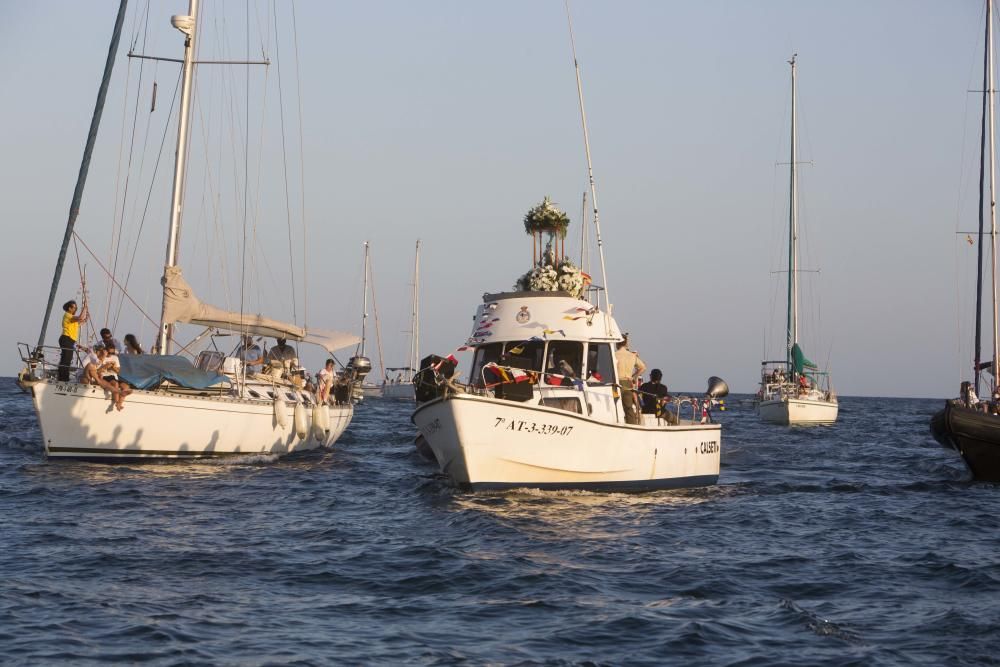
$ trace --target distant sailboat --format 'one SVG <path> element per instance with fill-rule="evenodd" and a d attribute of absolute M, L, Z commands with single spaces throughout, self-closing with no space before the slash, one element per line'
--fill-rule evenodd
<path fill-rule="evenodd" d="M 372 369 L 371 361 L 366 355 L 366 335 L 367 331 L 369 276 L 370 272 L 369 251 L 369 241 L 364 241 L 363 293 L 361 339 L 355 354 L 348 362 L 348 368 L 351 372 L 355 381 L 352 390 L 352 397 L 355 402 L 361 402 L 371 388 L 377 389 L 377 386 L 371 385 L 365 382 Z"/>
<path fill-rule="evenodd" d="M 789 220 L 787 322 L 786 357 L 783 361 L 762 361 L 760 387 L 757 397 L 757 410 L 762 421 L 781 424 L 811 424 L 834 423 L 838 415 L 838 401 L 830 386 L 829 374 L 818 369 L 816 365 L 805 357 L 798 339 L 799 295 L 798 220 L 797 212 L 798 206 L 796 108 L 796 55 L 789 62 L 791 69 L 791 140 L 790 163 Z"/>
<path fill-rule="evenodd" d="M 933 416 L 930 425 L 932 433 L 939 443 L 958 452 L 976 480 L 1000 482 L 1000 398 L 997 361 L 1000 356 L 1000 347 L 998 309 L 997 238 L 995 181 L 995 123 L 994 112 L 995 84 L 993 54 L 992 0 L 986 0 L 986 11 L 982 131 L 981 137 L 978 250 L 973 381 L 962 381 L 959 398 L 947 400 L 943 409 Z M 983 295 L 984 212 L 987 200 L 989 196 L 992 299 L 993 349 L 992 361 L 981 361 L 981 346 Z M 984 381 L 989 398 L 980 401 L 978 396 Z M 984 369 L 989 374 L 987 378 L 982 377 Z"/>
<path fill-rule="evenodd" d="M 415 400 L 415 391 L 413 379 L 418 369 L 419 357 L 419 265 L 420 241 L 416 241 L 411 305 L 410 343 L 406 367 L 386 368 L 386 379 L 382 389 L 382 396 L 388 398 L 410 400 Z M 396 373 L 395 378 L 390 375 Z"/>

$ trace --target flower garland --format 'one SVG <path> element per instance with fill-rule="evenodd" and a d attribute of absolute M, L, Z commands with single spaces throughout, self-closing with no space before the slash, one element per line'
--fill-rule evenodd
<path fill-rule="evenodd" d="M 525 231 L 528 235 L 543 232 L 553 232 L 562 237 L 566 236 L 569 220 L 567 214 L 555 207 L 547 195 L 541 203 L 529 210 L 524 219 Z"/>
<path fill-rule="evenodd" d="M 571 260 L 565 258 L 556 266 L 551 260 L 551 253 L 532 269 L 520 277 L 515 285 L 514 289 L 525 291 L 565 291 L 575 298 L 581 298 L 586 285 L 586 281 L 582 270 L 573 264 Z"/>

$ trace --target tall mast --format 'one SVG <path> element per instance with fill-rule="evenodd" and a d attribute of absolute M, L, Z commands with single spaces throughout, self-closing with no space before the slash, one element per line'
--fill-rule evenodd
<path fill-rule="evenodd" d="M 796 161 L 797 145 L 796 122 L 796 60 L 797 54 L 793 54 L 792 60 L 788 61 L 791 67 L 791 125 L 790 160 L 789 247 L 788 265 L 789 269 L 788 282 L 787 339 L 786 360 L 790 367 L 792 363 L 792 349 L 797 340 L 798 296 L 797 217 L 797 182 Z"/>
<path fill-rule="evenodd" d="M 95 106 L 79 172 L 71 203 L 64 237 L 57 260 L 45 313 L 42 323 L 38 341 L 35 352 L 40 355 L 61 277 L 63 267 L 79 210 L 106 98 L 127 6 L 127 0 L 121 0 L 106 60 L 104 71 Z"/>
<path fill-rule="evenodd" d="M 180 103 L 170 217 L 170 226 L 166 254 L 165 268 L 175 267 L 177 263 L 183 196 L 187 158 L 188 131 L 193 73 L 193 60 L 195 47 L 196 23 L 198 0 L 189 0 L 189 15 L 172 16 L 170 24 L 185 34 Z M 172 324 L 165 321 L 166 300 L 164 298 L 157 348 L 160 354 L 169 354 Z"/>
<path fill-rule="evenodd" d="M 992 0 L 987 0 L 987 55 L 989 78 L 987 92 L 988 97 L 989 125 L 989 139 L 988 148 L 990 180 L 989 184 L 990 208 L 991 242 L 993 348 L 992 368 L 993 376 L 993 390 L 997 389 L 998 370 L 997 365 L 1000 354 L 1000 337 L 998 337 L 998 293 L 997 260 L 997 239 L 995 173 L 995 78 L 992 37 Z"/>
<path fill-rule="evenodd" d="M 416 245 L 414 267 L 414 276 L 412 296 L 411 342 L 409 357 L 409 369 L 417 369 L 419 361 L 417 357 L 419 353 L 419 257 L 420 241 L 418 238 Z"/>
<path fill-rule="evenodd" d="M 991 14 L 992 2 L 987 0 L 986 7 L 982 99 L 980 161 L 979 180 L 977 266 L 974 347 L 974 387 L 977 394 L 980 393 L 982 332 L 982 305 L 984 238 L 984 215 L 986 147 L 987 132 L 986 127 L 988 112 L 988 97 L 987 92 L 990 88 L 991 32 Z"/>
<path fill-rule="evenodd" d="M 364 266 L 363 289 L 363 316 L 361 333 L 360 356 L 365 356 L 366 342 L 366 324 L 368 315 L 367 310 L 368 283 L 369 269 L 369 241 L 364 241 Z"/>
<path fill-rule="evenodd" d="M 569 6 L 569 0 L 565 0 L 565 5 L 569 29 L 578 94 L 578 99 L 581 116 L 589 183 L 593 208 L 596 241 L 601 265 L 603 285 L 607 307 L 606 315 L 610 317 L 613 313 L 607 277 L 602 237 L 600 228 L 598 202 L 596 192 L 596 185 L 593 173 L 591 155 L 589 143 L 589 134 L 585 111 L 582 83 L 575 46 L 575 42 Z"/>

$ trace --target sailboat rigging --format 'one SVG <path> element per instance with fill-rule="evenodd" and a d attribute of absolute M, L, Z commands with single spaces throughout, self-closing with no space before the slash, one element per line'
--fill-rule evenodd
<path fill-rule="evenodd" d="M 838 400 L 830 387 L 829 374 L 819 370 L 817 366 L 805 357 L 799 342 L 799 294 L 798 211 L 796 83 L 796 53 L 789 62 L 791 69 L 791 129 L 789 171 L 789 240 L 787 266 L 786 355 L 784 360 L 762 362 L 760 386 L 757 397 L 757 409 L 762 421 L 783 424 L 818 424 L 835 422 L 838 414 Z"/>
<path fill-rule="evenodd" d="M 45 356 L 43 323 L 41 340 L 34 350 L 19 343 L 26 366 L 19 376 L 20 386 L 31 392 L 48 457 L 111 461 L 162 458 L 194 459 L 249 454 L 279 455 L 334 443 L 349 423 L 354 412 L 350 399 L 352 376 L 320 373 L 314 386 L 304 372 L 293 348 L 284 345 L 286 340 L 320 346 L 328 355 L 359 340 L 351 334 L 320 330 L 255 314 L 216 307 L 200 300 L 183 275 L 178 253 L 185 192 L 186 170 L 191 143 L 190 124 L 194 93 L 195 45 L 200 20 L 197 0 L 189 0 L 188 14 L 171 17 L 171 25 L 185 35 L 182 60 L 130 53 L 130 57 L 181 62 L 180 108 L 162 289 L 161 314 L 155 353 L 122 357 L 116 380 L 135 388 L 121 412 L 108 408 L 108 387 L 87 382 L 91 367 L 75 379 L 61 373 Z M 192 364 L 187 358 L 172 354 L 175 326 L 186 322 L 206 328 L 193 342 L 238 334 L 243 342 L 239 352 L 228 355 L 216 349 L 201 350 Z M 81 174 L 85 177 L 122 21 L 122 2 Z M 83 187 L 83 178 L 79 179 L 65 238 L 75 236 L 73 225 Z M 278 338 L 277 353 L 263 358 L 257 343 L 262 336 Z M 65 255 L 65 241 L 52 284 L 55 292 Z M 50 294 L 46 323 L 54 299 Z M 268 61 L 241 61 L 246 66 Z"/>
<path fill-rule="evenodd" d="M 973 380 L 961 382 L 958 398 L 947 400 L 943 409 L 933 416 L 930 423 L 931 432 L 939 443 L 958 452 L 975 480 L 1000 482 L 1000 393 L 997 362 L 1000 357 L 1000 314 L 998 310 L 997 237 L 995 181 L 995 66 L 993 54 L 993 1 L 986 0 L 983 75 L 983 100 L 980 145 L 980 161 L 976 295 L 974 335 Z M 993 357 L 988 361 L 981 361 L 984 270 L 983 252 L 985 231 L 984 219 L 987 197 L 989 203 L 992 295 Z M 987 398 L 980 400 L 984 369 L 990 377 L 986 382 Z"/>
<path fill-rule="evenodd" d="M 409 334 L 409 346 L 406 367 L 386 368 L 386 378 L 382 388 L 382 396 L 386 398 L 404 399 L 413 400 L 415 396 L 413 379 L 418 369 L 419 357 L 419 288 L 420 240 L 416 240 L 411 302 L 411 314 Z M 396 373 L 396 377 L 389 377 L 392 372 Z"/>

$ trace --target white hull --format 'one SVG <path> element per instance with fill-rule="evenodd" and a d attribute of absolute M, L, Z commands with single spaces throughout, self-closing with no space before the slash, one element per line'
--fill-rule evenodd
<path fill-rule="evenodd" d="M 460 487 L 478 489 L 517 488 L 620 490 L 638 491 L 711 485 L 717 482 L 720 467 L 721 427 L 717 424 L 690 424 L 650 427 L 606 423 L 562 410 L 478 396 L 459 395 L 422 404 L 411 417 L 433 451 L 441 469 Z"/>
<path fill-rule="evenodd" d="M 415 388 L 412 383 L 406 382 L 404 383 L 388 384 L 382 385 L 382 397 L 386 398 L 408 400 L 415 400 Z"/>
<path fill-rule="evenodd" d="M 353 417 L 353 406 L 329 406 L 329 429 L 314 434 L 312 406 L 305 409 L 306 437 L 300 438 L 295 431 L 295 403 L 286 402 L 284 426 L 278 423 L 273 402 L 136 390 L 126 400 L 122 411 L 113 410 L 108 392 L 97 386 L 45 381 L 32 385 L 32 394 L 48 457 L 115 461 L 151 458 L 189 459 L 241 455 L 278 455 L 332 445 L 346 428 Z"/>
<path fill-rule="evenodd" d="M 839 408 L 838 403 L 824 400 L 794 399 L 776 399 L 759 402 L 757 409 L 761 420 L 766 422 L 786 425 L 793 424 L 831 424 L 836 422 Z"/>

